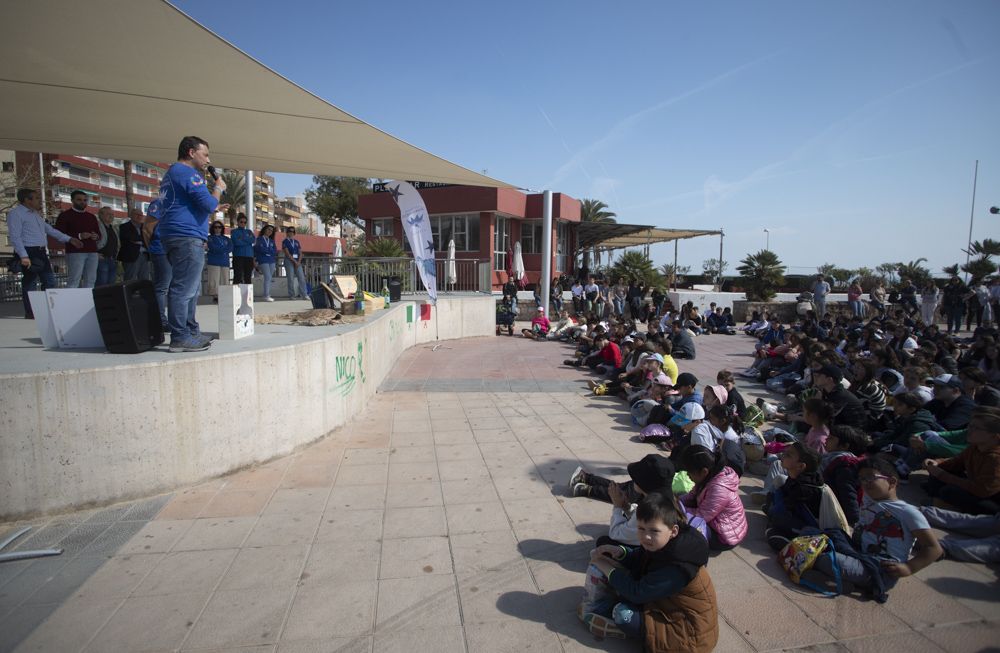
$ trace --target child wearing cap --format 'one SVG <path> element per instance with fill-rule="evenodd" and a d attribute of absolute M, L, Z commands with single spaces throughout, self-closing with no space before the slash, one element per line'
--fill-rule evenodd
<path fill-rule="evenodd" d="M 530 328 L 522 329 L 522 335 L 527 338 L 534 340 L 544 340 L 549 331 L 551 325 L 545 313 L 545 308 L 541 306 L 537 307 L 536 315 L 532 318 Z"/>
<path fill-rule="evenodd" d="M 694 487 L 686 473 L 676 473 L 673 463 L 667 458 L 658 454 L 649 454 L 640 460 L 629 464 L 627 470 L 631 480 L 621 483 L 587 472 L 580 465 L 573 471 L 569 483 L 573 496 L 591 498 L 610 503 L 614 506 L 610 520 L 608 535 L 599 537 L 595 545 L 614 544 L 639 545 L 635 515 L 635 506 L 648 492 L 683 493 Z"/>
<path fill-rule="evenodd" d="M 931 477 L 924 487 L 929 496 L 942 500 L 960 511 L 972 514 L 990 514 L 1000 512 L 1000 409 L 982 406 L 974 412 L 967 431 L 968 447 L 955 457 L 944 459 L 928 459 L 923 464 Z"/>

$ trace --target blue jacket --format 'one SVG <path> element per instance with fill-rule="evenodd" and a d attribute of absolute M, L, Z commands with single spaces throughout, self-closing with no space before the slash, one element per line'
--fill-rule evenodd
<path fill-rule="evenodd" d="M 231 231 L 230 236 L 233 248 L 233 255 L 239 257 L 254 257 L 254 245 L 255 237 L 252 231 L 246 228 L 236 228 Z"/>
<path fill-rule="evenodd" d="M 301 244 L 294 238 L 285 237 L 283 240 L 282 245 L 286 258 L 298 260 L 301 258 Z"/>
<path fill-rule="evenodd" d="M 171 165 L 164 175 L 160 185 L 160 201 L 163 208 L 158 227 L 160 238 L 166 240 L 177 238 L 191 237 L 206 240 L 208 233 L 208 218 L 218 207 L 219 201 L 209 193 L 204 177 L 201 172 L 180 162 Z"/>
<path fill-rule="evenodd" d="M 258 236 L 254 243 L 254 252 L 257 263 L 276 263 L 276 243 L 271 239 Z"/>
<path fill-rule="evenodd" d="M 230 238 L 224 235 L 209 235 L 207 241 L 207 264 L 215 266 L 229 267 L 229 255 L 233 248 L 233 244 Z"/>

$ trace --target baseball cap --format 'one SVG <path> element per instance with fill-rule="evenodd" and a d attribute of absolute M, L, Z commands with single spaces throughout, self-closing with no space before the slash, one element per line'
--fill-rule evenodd
<path fill-rule="evenodd" d="M 678 387 L 683 386 L 698 387 L 698 379 L 691 373 L 686 372 L 678 375 L 677 380 L 675 384 Z"/>
<path fill-rule="evenodd" d="M 695 420 L 701 420 L 705 419 L 705 412 L 702 406 L 694 402 L 690 402 L 683 405 L 679 411 L 672 417 L 669 423 L 679 426 L 684 426 Z"/>
<path fill-rule="evenodd" d="M 665 386 L 671 386 L 672 384 L 669 377 L 665 373 L 661 373 L 652 379 L 653 384 Z"/>
<path fill-rule="evenodd" d="M 649 356 L 647 360 L 651 359 L 656 361 L 660 363 L 664 363 L 664 360 L 662 355 L 658 353 L 654 353 L 650 356 Z"/>
<path fill-rule="evenodd" d="M 626 336 L 622 341 L 622 343 L 634 343 L 634 339 L 632 337 Z"/>
<path fill-rule="evenodd" d="M 947 373 L 928 379 L 932 385 L 949 387 L 957 389 L 962 389 L 963 386 L 961 380 L 958 375 L 948 374 Z"/>
<path fill-rule="evenodd" d="M 655 454 L 649 454 L 640 460 L 627 465 L 627 471 L 635 483 L 646 492 L 672 492 L 671 486 L 675 472 L 675 467 L 669 459 L 661 455 Z"/>
<path fill-rule="evenodd" d="M 840 383 L 843 379 L 843 372 L 840 368 L 829 364 L 825 364 L 816 372 L 832 378 L 836 383 Z"/>

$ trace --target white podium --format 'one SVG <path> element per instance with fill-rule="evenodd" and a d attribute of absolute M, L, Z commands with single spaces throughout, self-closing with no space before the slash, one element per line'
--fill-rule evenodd
<path fill-rule="evenodd" d="M 99 327 L 91 288 L 70 289 L 61 288 L 42 291 L 29 291 L 29 298 L 39 334 L 46 348 L 70 349 L 75 348 L 104 348 L 105 344 Z"/>
<path fill-rule="evenodd" d="M 253 284 L 240 284 L 238 285 L 223 285 L 218 287 L 219 305 L 218 303 L 219 336 L 220 340 L 234 340 L 254 335 L 254 309 Z"/>

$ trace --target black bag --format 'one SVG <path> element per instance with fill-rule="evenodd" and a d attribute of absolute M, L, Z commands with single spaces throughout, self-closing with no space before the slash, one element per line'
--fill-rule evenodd
<path fill-rule="evenodd" d="M 21 259 L 15 255 L 8 260 L 7 265 L 7 271 L 11 274 L 17 274 L 23 272 L 23 267 L 21 263 Z"/>

